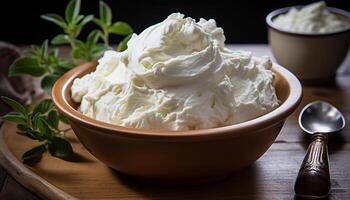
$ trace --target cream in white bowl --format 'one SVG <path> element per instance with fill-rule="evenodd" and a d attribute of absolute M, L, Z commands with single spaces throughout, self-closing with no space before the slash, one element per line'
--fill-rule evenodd
<path fill-rule="evenodd" d="M 295 7 L 291 8 L 287 13 L 277 16 L 273 21 L 275 25 L 283 30 L 288 31 L 299 33 L 328 33 L 335 32 L 350 26 L 350 19 L 337 15 L 328 10 L 325 1 L 321 1 L 319 2 L 313 3 L 305 6 L 299 9 Z"/>
<path fill-rule="evenodd" d="M 250 52 L 242 51 L 231 51 L 225 47 L 225 36 L 222 28 L 216 26 L 216 21 L 201 19 L 197 22 L 191 18 L 185 18 L 181 13 L 173 13 L 162 22 L 145 29 L 140 35 L 134 34 L 128 43 L 128 48 L 125 52 L 107 51 L 99 61 L 96 71 L 75 80 L 71 89 L 72 99 L 80 104 L 79 111 L 88 116 L 106 122 L 127 127 L 168 130 L 172 131 L 202 129 L 234 124 L 252 119 L 268 113 L 278 106 L 278 102 L 273 84 L 274 77 L 271 69 L 272 65 L 270 59 L 264 58 L 257 60 L 253 58 Z"/>
<path fill-rule="evenodd" d="M 277 62 L 291 71 L 305 84 L 309 84 L 316 85 L 332 83 L 335 79 L 337 70 L 346 56 L 350 45 L 350 26 L 336 26 L 338 30 L 336 30 L 334 25 L 324 25 L 333 20 L 325 20 L 326 17 L 317 18 L 315 13 L 331 16 L 335 16 L 341 21 L 350 21 L 350 12 L 336 8 L 329 7 L 323 8 L 322 4 L 315 4 L 306 9 L 308 6 L 304 7 L 298 6 L 282 8 L 273 11 L 266 16 L 266 21 L 268 29 L 268 39 L 274 56 Z M 300 19 L 296 20 L 300 22 L 299 27 L 304 32 L 289 31 L 282 28 L 276 23 L 277 19 L 283 16 L 287 16 L 292 10 L 305 10 L 313 14 L 305 19 L 304 25 Z M 327 29 L 332 32 L 315 32 L 315 30 L 321 30 L 326 31 Z M 313 30 L 314 32 L 306 32 L 304 29 Z M 332 28 L 323 28 L 327 26 Z"/>

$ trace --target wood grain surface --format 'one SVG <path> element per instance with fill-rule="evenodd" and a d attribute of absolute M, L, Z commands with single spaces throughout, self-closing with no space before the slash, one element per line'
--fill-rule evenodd
<path fill-rule="evenodd" d="M 61 199 L 71 198 L 88 199 L 294 199 L 293 185 L 310 139 L 298 128 L 297 117 L 302 107 L 313 100 L 324 100 L 334 104 L 344 115 L 348 125 L 350 121 L 350 78 L 349 69 L 350 62 L 347 61 L 338 75 L 336 82 L 332 85 L 320 87 L 303 87 L 304 95 L 302 103 L 297 110 L 287 121 L 276 141 L 266 153 L 250 167 L 238 173 L 234 174 L 229 178 L 220 182 L 196 186 L 175 186 L 153 185 L 137 181 L 121 175 L 105 166 L 88 153 L 76 138 L 73 132 L 68 132 L 68 138 L 74 144 L 74 149 L 77 154 L 74 161 L 64 161 L 45 155 L 40 163 L 31 166 L 25 165 L 26 169 L 20 170 L 16 167 L 23 167 L 18 159 L 24 151 L 36 144 L 34 142 L 16 133 L 14 123 L 5 123 L 2 128 L 1 135 L 6 145 L 0 147 L 2 152 L 6 146 L 13 156 L 5 155 L 0 156 L 0 162 L 15 179 L 42 198 Z M 331 138 L 329 144 L 331 179 L 332 188 L 329 199 L 350 199 L 350 128 L 347 126 L 340 134 Z M 24 190 L 14 183 L 13 179 L 9 179 L 0 168 L 0 189 L 2 187 L 0 199 L 34 199 L 38 198 L 29 193 L 20 194 Z M 253 51 L 256 55 L 269 54 L 269 48 L 265 45 L 241 45 L 237 47 Z M 4 160 L 13 159 L 12 163 Z M 7 186 L 12 184 L 11 188 Z"/>

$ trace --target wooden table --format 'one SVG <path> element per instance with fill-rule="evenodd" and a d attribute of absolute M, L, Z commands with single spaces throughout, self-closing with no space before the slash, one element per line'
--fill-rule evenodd
<path fill-rule="evenodd" d="M 327 101 L 335 105 L 344 113 L 348 125 L 350 121 L 350 55 L 348 55 L 347 60 L 338 72 L 336 84 L 322 87 L 304 87 L 304 96 L 303 101 L 299 108 L 287 121 L 279 136 L 271 147 L 257 162 L 247 169 L 223 182 L 206 185 L 192 187 L 190 190 L 176 187 L 163 187 L 159 188 L 131 182 L 127 183 L 129 188 L 138 193 L 138 198 L 153 199 L 176 199 L 180 198 L 185 199 L 263 199 L 294 199 L 293 184 L 308 144 L 308 139 L 302 132 L 298 126 L 296 118 L 302 107 L 309 102 L 318 99 Z M 350 128 L 346 127 L 338 137 L 332 138 L 329 145 L 332 189 L 330 195 L 330 199 L 350 199 Z M 0 167 L 0 199 L 39 199 L 36 195 L 29 192 L 19 184 Z M 234 45 L 229 47 L 244 49 L 254 52 L 254 55 L 271 55 L 268 45 Z M 131 199 L 137 196 L 129 196 L 124 199 Z"/>

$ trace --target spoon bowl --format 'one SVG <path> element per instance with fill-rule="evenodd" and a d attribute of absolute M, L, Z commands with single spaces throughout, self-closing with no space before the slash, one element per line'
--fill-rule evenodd
<path fill-rule="evenodd" d="M 322 101 L 316 101 L 311 103 L 304 107 L 299 116 L 299 124 L 303 131 L 310 134 L 321 133 L 327 134 L 332 133 L 337 133 L 345 127 L 345 119 L 339 110 L 330 104 L 326 102 Z"/>

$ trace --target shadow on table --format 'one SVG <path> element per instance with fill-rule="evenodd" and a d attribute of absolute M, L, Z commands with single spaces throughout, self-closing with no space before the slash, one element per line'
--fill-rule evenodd
<path fill-rule="evenodd" d="M 143 196 L 150 199 L 165 199 L 163 198 L 172 199 L 233 199 L 231 198 L 246 199 L 259 199 L 259 192 L 256 184 L 262 180 L 258 180 L 261 175 L 260 174 L 259 163 L 256 163 L 241 171 L 230 176 L 223 180 L 211 183 L 207 183 L 198 185 L 188 185 L 184 186 L 174 185 L 168 185 L 145 182 L 141 180 L 129 177 L 129 176 L 120 174 L 120 173 L 113 170 L 113 172 L 116 176 L 114 177 L 117 179 L 123 184 L 130 189 Z"/>
<path fill-rule="evenodd" d="M 307 199 L 295 196 L 294 195 L 294 200 L 307 200 Z M 329 200 L 329 197 L 324 197 L 326 198 L 317 199 L 320 200 Z"/>

